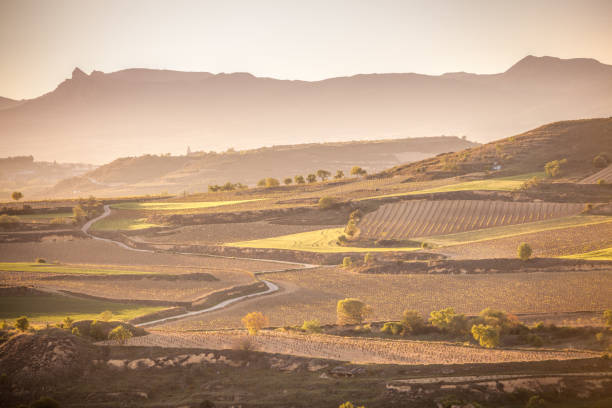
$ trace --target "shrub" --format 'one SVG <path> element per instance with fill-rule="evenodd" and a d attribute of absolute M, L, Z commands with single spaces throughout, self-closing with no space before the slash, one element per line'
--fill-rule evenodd
<path fill-rule="evenodd" d="M 357 234 L 359 230 L 354 219 L 350 219 L 347 224 L 344 231 L 346 234 L 352 237 L 356 235 Z"/>
<path fill-rule="evenodd" d="M 589 213 L 591 212 L 593 208 L 593 204 L 589 203 L 586 203 L 582 212 L 583 213 Z"/>
<path fill-rule="evenodd" d="M 602 153 L 594 157 L 592 162 L 595 168 L 604 168 L 608 166 L 609 164 L 609 160 L 606 154 Z"/>
<path fill-rule="evenodd" d="M 265 179 L 265 186 L 266 188 L 277 187 L 281 184 L 280 183 L 278 179 L 270 177 L 269 177 Z"/>
<path fill-rule="evenodd" d="M 543 346 L 544 342 L 542 338 L 536 334 L 530 333 L 527 337 L 527 342 L 531 345 L 535 347 L 539 347 Z"/>
<path fill-rule="evenodd" d="M 332 174 L 328 171 L 322 169 L 318 169 L 316 174 L 322 181 L 326 181 L 331 175 Z"/>
<path fill-rule="evenodd" d="M 336 201 L 331 197 L 325 196 L 326 197 L 321 197 L 318 203 L 318 205 L 319 209 L 323 210 L 327 210 L 332 208 L 336 205 Z"/>
<path fill-rule="evenodd" d="M 67 329 L 71 329 L 74 322 L 75 321 L 68 316 L 66 317 L 65 317 L 62 323 L 62 328 Z"/>
<path fill-rule="evenodd" d="M 521 185 L 520 189 L 525 190 L 536 188 L 540 185 L 540 180 L 539 178 L 535 176 L 527 180 Z"/>
<path fill-rule="evenodd" d="M 423 318 L 420 313 L 414 310 L 405 310 L 403 313 L 403 317 L 401 323 L 407 333 L 417 333 L 421 331 L 425 328 L 425 322 Z"/>
<path fill-rule="evenodd" d="M 435 327 L 453 334 L 465 334 L 467 331 L 467 318 L 462 314 L 457 314 L 452 307 L 431 312 L 429 322 Z"/>
<path fill-rule="evenodd" d="M 113 317 L 113 313 L 111 311 L 107 310 L 105 311 L 104 311 L 98 315 L 98 320 L 100 320 L 106 322 L 110 321 Z"/>
<path fill-rule="evenodd" d="M 518 247 L 518 256 L 521 260 L 525 261 L 529 260 L 532 254 L 532 249 L 529 244 L 525 243 L 521 243 Z"/>
<path fill-rule="evenodd" d="M 295 183 L 298 184 L 305 184 L 305 180 L 303 176 L 299 175 L 296 175 L 294 178 Z"/>
<path fill-rule="evenodd" d="M 80 205 L 82 204 L 77 204 L 73 209 L 73 217 L 78 221 L 82 221 L 86 219 L 87 217 L 87 213 L 85 209 Z"/>
<path fill-rule="evenodd" d="M 355 298 L 346 298 L 337 302 L 337 321 L 339 325 L 357 324 L 361 324 L 366 317 L 371 313 L 371 307 L 360 300 Z"/>
<path fill-rule="evenodd" d="M 344 172 L 341 170 L 337 170 L 336 175 L 335 173 L 334 179 L 341 179 L 345 177 Z"/>
<path fill-rule="evenodd" d="M 23 194 L 21 192 L 15 191 L 11 194 L 12 199 L 16 201 L 21 200 L 19 199 L 23 198 Z"/>
<path fill-rule="evenodd" d="M 79 327 L 73 327 L 71 331 L 72 334 L 78 336 L 82 335 L 81 334 L 78 328 Z"/>
<path fill-rule="evenodd" d="M 608 309 L 610 310 L 605 310 L 603 313 L 603 318 L 606 326 L 612 326 L 612 309 Z"/>
<path fill-rule="evenodd" d="M 365 408 L 364 406 L 360 406 L 358 407 L 353 404 L 349 401 L 348 401 L 344 403 L 340 405 L 339 404 L 339 408 Z"/>
<path fill-rule="evenodd" d="M 260 179 L 257 184 L 258 187 L 265 187 L 266 185 L 266 179 L 264 178 L 265 179 Z"/>
<path fill-rule="evenodd" d="M 284 179 L 284 183 L 285 185 L 289 185 L 292 184 L 293 180 L 293 179 L 289 177 Z"/>
<path fill-rule="evenodd" d="M 301 329 L 309 333 L 319 333 L 322 331 L 319 320 L 313 319 L 315 320 L 310 320 L 304 321 L 303 325 L 302 325 Z"/>
<path fill-rule="evenodd" d="M 132 332 L 123 325 L 119 325 L 109 332 L 108 339 L 111 340 L 117 341 L 117 343 L 122 345 L 127 343 L 128 340 L 133 337 Z"/>
<path fill-rule="evenodd" d="M 397 322 L 386 322 L 381 329 L 381 332 L 388 334 L 396 335 L 400 334 L 403 330 L 403 325 Z"/>
<path fill-rule="evenodd" d="M 248 331 L 249 335 L 257 335 L 258 331 L 265 327 L 269 325 L 269 319 L 260 312 L 251 312 L 246 315 L 241 319 L 242 323 Z"/>
<path fill-rule="evenodd" d="M 344 257 L 343 260 L 342 264 L 343 268 L 350 268 L 352 265 L 352 258 L 347 256 L 348 257 Z"/>
<path fill-rule="evenodd" d="M 15 320 L 15 327 L 19 330 L 23 332 L 25 332 L 29 327 L 30 326 L 28 318 L 25 316 L 21 316 Z"/>
<path fill-rule="evenodd" d="M 0 330 L 9 330 L 10 328 L 10 327 L 9 323 L 5 320 L 4 319 L 0 325 Z"/>
<path fill-rule="evenodd" d="M 93 320 L 90 324 L 89 332 L 89 336 L 98 341 L 106 340 L 107 337 L 103 327 L 101 323 L 96 320 Z"/>
<path fill-rule="evenodd" d="M 488 325 L 478 324 L 480 325 L 472 325 L 471 332 L 475 340 L 479 341 L 479 343 L 482 347 L 489 348 L 494 348 L 498 346 L 500 341 L 500 336 L 499 329 L 495 327 Z"/>
<path fill-rule="evenodd" d="M 365 265 L 372 263 L 374 259 L 372 254 L 368 252 L 364 255 L 364 259 L 363 261 Z"/>
<path fill-rule="evenodd" d="M 41 397 L 41 398 L 34 402 L 30 404 L 30 408 L 61 408 L 60 404 L 55 400 L 51 398 L 47 397 Z"/>
<path fill-rule="evenodd" d="M 525 406 L 525 408 L 544 408 L 546 405 L 545 400 L 536 395 L 530 397 Z"/>
<path fill-rule="evenodd" d="M 37 258 L 35 261 L 36 263 L 43 264 L 47 262 L 46 259 L 42 258 Z"/>
<path fill-rule="evenodd" d="M 549 162 L 545 164 L 545 172 L 548 177 L 553 178 L 560 176 L 562 172 L 561 166 L 567 162 L 566 158 L 561 160 L 556 160 Z"/>
<path fill-rule="evenodd" d="M 486 325 L 489 325 L 498 328 L 503 332 L 508 332 L 517 327 L 521 325 L 516 316 L 506 313 L 502 311 L 490 308 L 486 308 L 479 313 L 480 320 Z"/>
<path fill-rule="evenodd" d="M 597 185 L 605 185 L 606 183 L 607 182 L 603 179 L 598 179 L 597 181 Z"/>
<path fill-rule="evenodd" d="M 310 183 L 315 183 L 317 180 L 317 176 L 314 174 L 308 174 L 306 178 L 309 184 Z"/>

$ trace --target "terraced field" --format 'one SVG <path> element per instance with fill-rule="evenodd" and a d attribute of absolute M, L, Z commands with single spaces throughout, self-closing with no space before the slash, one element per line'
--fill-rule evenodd
<path fill-rule="evenodd" d="M 386 204 L 375 211 L 365 215 L 358 225 L 363 238 L 378 239 L 382 238 L 404 240 L 413 238 L 455 233 L 501 226 L 533 222 L 577 214 L 584 208 L 584 204 L 575 204 L 532 202 L 517 202 L 470 200 L 440 200 L 436 201 L 420 200 L 412 200 Z"/>
<path fill-rule="evenodd" d="M 565 360 L 592 357 L 592 353 L 575 351 L 525 350 L 489 350 L 481 348 L 437 342 L 423 342 L 404 340 L 389 340 L 343 337 L 328 335 L 303 335 L 264 331 L 250 339 L 256 350 L 271 353 L 280 353 L 306 357 L 330 359 L 360 363 L 397 364 L 444 364 L 489 363 L 520 361 Z M 244 338 L 244 332 L 171 333 L 157 332 L 146 336 L 131 338 L 127 345 L 156 347 L 219 349 L 230 349 L 239 339 Z"/>
<path fill-rule="evenodd" d="M 594 184 L 598 182 L 598 180 L 603 180 L 607 183 L 612 183 L 612 165 L 609 165 L 609 166 L 590 176 L 582 180 L 580 183 L 585 184 Z"/>

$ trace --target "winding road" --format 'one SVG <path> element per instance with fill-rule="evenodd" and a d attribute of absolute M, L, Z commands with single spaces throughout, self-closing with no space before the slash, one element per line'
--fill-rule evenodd
<path fill-rule="evenodd" d="M 272 282 L 261 279 L 260 281 L 264 283 L 268 288 L 264 291 L 225 300 L 209 308 L 189 312 L 169 317 L 147 322 L 136 324 L 136 326 L 146 326 L 155 325 L 188 317 L 218 310 L 229 306 L 233 304 L 246 299 L 265 295 L 279 291 L 279 286 Z M 104 212 L 99 216 L 88 221 L 82 226 L 81 231 L 87 236 L 93 239 L 107 242 L 115 244 L 126 250 L 141 252 L 153 253 L 156 251 L 145 249 L 139 249 L 131 247 L 122 242 L 96 236 L 89 232 L 92 225 L 98 221 L 108 217 L 111 213 L 110 205 L 104 205 Z M 263 262 L 280 263 L 295 266 L 286 270 L 292 270 L 309 269 L 318 267 L 318 265 L 298 263 L 287 261 L 279 261 L 266 259 L 235 257 L 216 255 L 189 253 L 176 253 L 180 255 L 201 256 L 258 261 Z M 263 274 L 268 272 L 254 272 L 254 275 Z"/>

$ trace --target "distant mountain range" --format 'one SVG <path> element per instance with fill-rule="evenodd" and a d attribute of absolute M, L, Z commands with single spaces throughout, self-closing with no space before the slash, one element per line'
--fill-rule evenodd
<path fill-rule="evenodd" d="M 181 152 L 189 146 L 196 150 L 223 150 L 229 147 L 240 149 L 271 145 L 448 134 L 465 135 L 472 140 L 486 142 L 522 132 L 544 123 L 562 120 L 612 115 L 612 67 L 591 59 L 566 59 L 527 56 L 503 73 L 488 75 L 457 73 L 432 76 L 411 73 L 358 75 L 311 82 L 259 78 L 246 73 L 218 74 L 141 69 L 130 69 L 111 73 L 93 72 L 89 76 L 78 68 L 52 92 L 31 100 L 19 101 L 0 99 L 0 135 L 3 141 L 3 155 L 33 155 L 42 160 L 52 160 L 103 163 L 119 157 L 140 155 L 144 153 Z"/>

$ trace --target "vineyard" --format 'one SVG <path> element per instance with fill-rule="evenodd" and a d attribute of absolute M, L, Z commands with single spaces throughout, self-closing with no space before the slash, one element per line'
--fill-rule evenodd
<path fill-rule="evenodd" d="M 596 184 L 599 180 L 603 180 L 607 183 L 612 183 L 612 165 L 609 166 L 590 176 L 584 179 L 579 183 L 584 184 Z"/>
<path fill-rule="evenodd" d="M 592 353 L 573 351 L 529 350 L 489 350 L 481 348 L 437 342 L 424 342 L 404 340 L 389 340 L 342 337 L 321 334 L 315 335 L 304 335 L 265 331 L 249 338 L 256 350 L 271 353 L 278 353 L 315 358 L 321 358 L 362 363 L 403 364 L 454 364 L 477 363 L 493 363 L 517 361 L 535 361 L 575 359 L 592 357 Z M 158 332 L 145 336 L 130 339 L 128 345 L 152 347 L 220 349 L 231 349 L 238 340 L 245 337 L 243 331 L 227 332 L 173 333 Z"/>
<path fill-rule="evenodd" d="M 415 200 L 387 204 L 382 206 L 374 212 L 366 214 L 359 224 L 362 238 L 379 239 L 408 239 L 418 237 L 449 234 L 461 232 L 508 225 L 528 223 L 577 214 L 584 208 L 583 204 L 548 203 L 540 202 L 514 202 L 470 200 L 441 200 L 435 201 Z"/>

